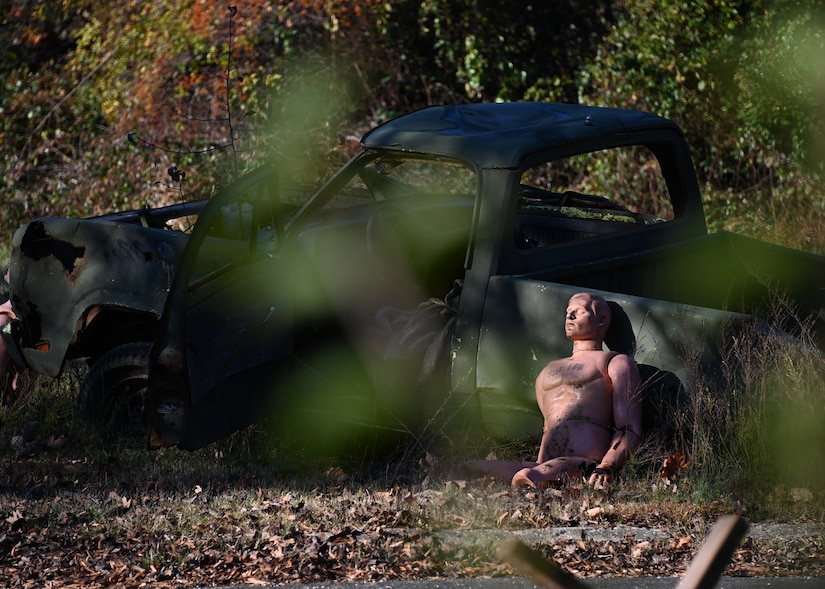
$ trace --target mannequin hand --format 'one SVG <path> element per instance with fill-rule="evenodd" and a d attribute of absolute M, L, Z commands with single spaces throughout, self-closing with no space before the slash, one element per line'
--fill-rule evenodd
<path fill-rule="evenodd" d="M 603 489 L 613 480 L 612 468 L 607 465 L 599 465 L 593 472 L 590 477 L 588 482 L 597 489 Z"/>

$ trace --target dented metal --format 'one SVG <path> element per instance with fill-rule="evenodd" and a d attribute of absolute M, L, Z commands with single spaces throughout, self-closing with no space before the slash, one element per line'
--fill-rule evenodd
<path fill-rule="evenodd" d="M 18 317 L 17 343 L 28 367 L 37 372 L 54 377 L 58 375 L 67 360 L 92 355 L 115 342 L 144 335 L 145 324 L 158 320 L 188 235 L 178 231 L 145 226 L 138 221 L 140 211 L 91 219 L 41 218 L 22 226 L 14 235 L 10 266 L 11 300 Z M 103 310 L 145 317 L 137 334 L 126 331 L 97 335 L 109 339 L 107 343 L 85 341 L 84 336 L 100 317 Z M 167 209 L 156 223 L 163 223 L 176 215 Z"/>

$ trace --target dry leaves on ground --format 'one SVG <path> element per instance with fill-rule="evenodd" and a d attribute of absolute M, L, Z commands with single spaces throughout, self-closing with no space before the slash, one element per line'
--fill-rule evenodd
<path fill-rule="evenodd" d="M 612 527 L 618 523 L 673 528 L 672 538 L 649 540 L 628 536 L 618 541 L 558 541 L 538 548 L 574 574 L 585 577 L 608 576 L 679 575 L 684 571 L 714 513 L 684 508 L 681 518 L 691 523 L 677 525 L 658 510 L 587 493 L 580 485 L 540 492 L 512 492 L 484 481 L 429 481 L 430 488 L 356 483 L 339 467 L 330 468 L 317 487 L 286 482 L 277 477 L 237 470 L 208 481 L 202 473 L 145 474 L 116 459 L 99 465 L 89 461 L 64 461 L 54 457 L 45 463 L 6 460 L 0 479 L 0 569 L 9 587 L 170 587 L 242 584 L 497 576 L 517 574 L 498 559 L 495 539 L 461 544 L 444 542 L 442 530 L 517 529 L 580 525 Z M 825 574 L 822 537 L 811 537 L 787 544 L 781 549 L 747 540 L 735 554 L 730 572 L 736 575 Z"/>

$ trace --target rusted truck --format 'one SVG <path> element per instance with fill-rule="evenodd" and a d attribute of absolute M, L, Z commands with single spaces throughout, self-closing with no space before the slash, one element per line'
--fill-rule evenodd
<path fill-rule="evenodd" d="M 652 398 L 690 393 L 691 362 L 712 371 L 718 362 L 718 339 L 738 326 L 760 324 L 774 312 L 778 296 L 794 301 L 794 314 L 821 335 L 825 258 L 725 232 L 708 234 L 699 187 L 684 136 L 673 122 L 645 112 L 550 103 L 506 103 L 429 107 L 377 126 L 362 138 L 360 152 L 311 196 L 286 187 L 278 164 L 262 166 L 205 202 L 171 209 L 134 211 L 93 219 L 37 219 L 16 232 L 11 263 L 11 299 L 19 319 L 11 334 L 27 367 L 56 377 L 68 358 L 86 357 L 92 366 L 79 398 L 92 415 L 118 416 L 118 423 L 148 425 L 151 445 L 198 448 L 269 414 L 295 421 L 303 413 L 321 437 L 336 429 L 318 417 L 326 413 L 345 421 L 413 432 L 460 416 L 494 436 L 537 438 L 542 428 L 533 390 L 534 378 L 548 360 L 570 353 L 562 328 L 565 304 L 572 293 L 585 290 L 602 294 L 615 309 L 607 346 L 634 355 Z M 189 232 L 170 229 L 170 220 L 185 213 L 198 218 Z"/>

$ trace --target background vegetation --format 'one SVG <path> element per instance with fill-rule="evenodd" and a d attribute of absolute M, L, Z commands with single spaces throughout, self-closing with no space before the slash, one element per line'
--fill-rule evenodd
<path fill-rule="evenodd" d="M 232 177 L 268 157 L 289 157 L 307 181 L 319 183 L 347 156 L 347 147 L 369 126 L 428 104 L 505 100 L 559 101 L 646 109 L 678 121 L 692 146 L 712 229 L 731 229 L 808 251 L 825 253 L 825 67 L 825 8 L 820 0 L 558 0 L 547 2 L 488 0 L 298 0 L 290 1 L 240 0 L 231 5 L 205 0 L 43 0 L 0 0 L 0 252 L 8 248 L 13 230 L 23 221 L 41 215 L 88 216 L 106 211 L 208 196 Z M 702 500 L 736 488 L 748 502 L 774 494 L 778 501 L 791 501 L 773 482 L 785 479 L 790 489 L 814 489 L 809 506 L 822 505 L 823 475 L 805 466 L 823 462 L 822 450 L 800 465 L 792 460 L 798 447 L 825 448 L 821 431 L 823 370 L 820 359 L 755 335 L 750 345 L 730 350 L 731 358 L 749 368 L 745 381 L 731 381 L 725 390 L 698 395 L 690 418 L 699 419 L 692 450 L 703 477 L 679 490 Z M 22 428 L 31 417 L 33 398 L 2 415 L 9 428 Z M 38 416 L 43 437 L 64 433 L 44 415 Z M 179 184 L 167 172 L 172 166 L 187 174 Z M 812 416 L 809 424 L 784 419 L 799 414 Z M 312 101 L 300 89 L 310 84 L 315 88 Z M 305 133 L 292 132 L 296 116 Z"/>
<path fill-rule="evenodd" d="M 156 204 L 181 197 L 166 171 L 173 165 L 187 174 L 182 188 L 187 197 L 207 196 L 239 171 L 277 152 L 316 163 L 303 171 L 316 182 L 340 161 L 340 141 L 390 117 L 428 104 L 502 100 L 550 100 L 647 109 L 676 120 L 685 129 L 693 149 L 713 228 L 733 228 L 813 251 L 822 251 L 822 180 L 825 163 L 825 10 L 818 0 L 568 0 L 511 3 L 499 0 L 289 1 L 242 0 L 231 5 L 207 0 L 172 1 L 0 0 L 0 191 L 0 244 L 8 244 L 12 231 L 24 220 L 43 214 L 85 216 L 112 209 Z M 312 76 L 324 80 L 315 104 L 304 105 L 303 116 L 311 119 L 311 138 L 297 147 L 282 125 L 292 89 Z"/>

